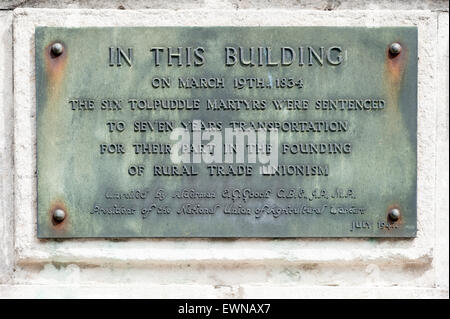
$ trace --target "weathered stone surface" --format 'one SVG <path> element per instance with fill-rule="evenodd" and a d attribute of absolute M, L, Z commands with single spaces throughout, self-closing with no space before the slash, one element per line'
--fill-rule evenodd
<path fill-rule="evenodd" d="M 395 1 L 385 0 L 280 0 L 276 1 L 266 0 L 194 0 L 177 1 L 157 0 L 98 0 L 94 1 L 86 0 L 4 0 L 0 5 L 0 9 L 31 8 L 58 8 L 77 9 L 81 8 L 102 9 L 170 9 L 215 8 L 244 9 L 281 8 L 304 9 L 327 10 L 348 10 L 365 9 L 374 10 L 381 9 L 400 10 L 404 9 L 409 10 L 413 9 L 430 10 L 448 10 L 448 2 L 444 0 L 425 0 L 419 1 L 399 0 Z"/>
<path fill-rule="evenodd" d="M 438 35 L 437 39 L 438 45 L 438 62 L 440 66 L 437 75 L 437 80 L 438 84 L 436 106 L 437 104 L 437 113 L 436 128 L 437 140 L 436 144 L 437 154 L 436 171 L 437 169 L 436 190 L 437 194 L 436 199 L 436 258 L 435 262 L 437 281 L 437 285 L 448 290 L 449 286 L 449 237 L 441 235 L 449 233 L 449 165 L 449 13 L 441 13 L 438 17 Z"/>
<path fill-rule="evenodd" d="M 12 19 L 12 12 L 0 12 L 0 283 L 11 281 L 14 256 L 13 258 L 13 155 L 12 151 L 13 137 L 13 123 L 12 84 L 12 31 L 11 27 Z"/>
<path fill-rule="evenodd" d="M 288 1 L 273 2 L 231 1 L 221 3 L 217 1 L 188 1 L 176 10 L 56 10 L 18 9 L 14 11 L 14 185 L 12 178 L 4 180 L 3 172 L 12 172 L 12 162 L 2 162 L 0 233 L 0 283 L 10 282 L 0 286 L 0 297 L 211 297 L 264 297 L 297 298 L 315 297 L 342 298 L 350 297 L 363 298 L 448 298 L 448 154 L 448 49 L 448 14 L 426 10 L 338 10 L 356 8 L 421 9 L 446 10 L 440 1 L 411 2 L 397 1 L 392 5 L 380 0 L 358 2 L 342 0 L 334 11 L 292 10 L 308 3 L 303 0 L 297 5 Z M 263 240 L 251 239 L 227 240 L 198 239 L 90 240 L 41 241 L 36 238 L 35 130 L 34 29 L 37 25 L 59 26 L 216 25 L 275 25 L 386 26 L 417 25 L 419 33 L 418 94 L 418 237 L 411 240 L 334 239 Z M 5 28 L 10 31 L 9 21 L 4 14 L 0 16 L 0 82 L 1 156 L 11 149 L 12 111 L 11 88 L 12 71 L 5 57 L 11 56 L 11 46 L 4 46 Z M 158 1 L 162 8 L 175 8 L 175 2 Z M 314 6 L 330 1 L 309 1 L 310 9 L 325 10 Z M 283 4 L 287 9 L 272 9 L 277 4 Z M 9 196 L 14 188 L 14 208 Z M 38 5 L 29 0 L 24 5 Z M 15 239 L 14 256 L 11 238 Z M 106 1 L 96 1 L 99 6 Z M 113 6 L 119 2 L 108 1 Z"/>
<path fill-rule="evenodd" d="M 54 299 L 71 298 L 126 298 L 139 299 L 156 298 L 160 299 L 169 298 L 179 299 L 190 298 L 256 298 L 317 299 L 321 298 L 340 299 L 348 298 L 357 299 L 394 299 L 403 298 L 410 299 L 446 298 L 447 293 L 444 289 L 422 288 L 406 288 L 392 287 L 388 289 L 381 287 L 308 287 L 301 289 L 297 286 L 267 284 L 234 286 L 226 285 L 206 285 L 194 284 L 190 285 L 182 284 L 171 284 L 167 285 L 123 285 L 117 286 L 103 285 L 69 286 L 47 285 L 18 285 L 0 286 L 0 298 L 49 298 Z"/>

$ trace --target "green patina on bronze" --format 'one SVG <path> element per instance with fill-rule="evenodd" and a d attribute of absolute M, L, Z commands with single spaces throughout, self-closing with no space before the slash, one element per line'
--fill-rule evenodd
<path fill-rule="evenodd" d="M 360 28 L 346 27 L 169 27 L 61 28 L 37 27 L 36 32 L 36 63 L 38 210 L 38 238 L 100 237 L 414 237 L 416 233 L 417 107 L 417 27 Z M 173 143 L 167 133 L 133 132 L 134 120 L 165 120 L 178 122 L 182 120 L 228 121 L 294 121 L 337 120 L 348 121 L 349 129 L 345 132 L 296 133 L 280 132 L 279 143 L 314 143 L 351 142 L 351 154 L 337 154 L 279 155 L 279 164 L 327 164 L 330 176 L 297 176 L 269 177 L 256 174 L 250 177 L 209 177 L 203 163 L 197 166 L 202 175 L 190 177 L 171 177 L 152 176 L 153 164 L 171 165 L 169 155 L 135 155 L 131 143 Z M 248 47 L 288 47 L 310 46 L 314 48 L 337 46 L 346 49 L 346 59 L 342 65 L 284 66 L 224 66 L 225 46 Z M 313 102 L 318 99 L 363 98 L 384 99 L 386 108 L 379 111 L 317 111 L 312 104 L 307 111 L 276 111 L 270 104 L 265 111 L 204 111 L 205 99 L 239 99 L 308 99 Z M 233 203 L 254 211 L 262 207 L 361 207 L 367 210 L 362 214 L 329 214 L 326 209 L 322 214 L 275 215 L 263 213 L 259 219 L 252 215 L 229 215 L 223 213 L 223 207 Z M 153 66 L 150 47 L 205 47 L 206 63 L 200 67 Z M 200 111 L 131 111 L 126 101 L 130 98 L 163 99 L 202 99 Z M 224 77 L 226 84 L 224 89 L 179 89 L 175 85 L 168 89 L 153 89 L 150 81 L 157 76 L 172 78 L 176 85 L 178 77 Z M 233 89 L 231 80 L 236 77 L 250 77 L 266 79 L 289 77 L 304 80 L 303 89 Z M 315 190 L 327 190 L 330 195 L 337 188 L 344 190 L 352 189 L 357 198 L 277 199 L 278 189 L 304 189 L 308 194 Z M 269 198 L 232 201 L 221 196 L 224 189 L 272 190 Z M 109 67 L 108 54 L 109 47 L 133 48 L 132 66 Z M 214 215 L 191 215 L 176 213 L 183 203 L 199 204 L 203 207 L 221 206 Z M 216 199 L 183 200 L 172 198 L 173 193 L 192 188 L 199 192 L 215 192 Z M 95 100 L 97 109 L 93 111 L 72 111 L 69 102 L 73 98 L 87 98 Z M 124 207 L 136 209 L 136 215 L 92 214 L 96 205 L 100 207 Z M 108 199 L 105 194 L 130 192 L 136 190 L 148 190 L 146 199 Z M 122 99 L 124 108 L 120 111 L 100 111 L 98 101 L 103 99 Z M 100 143 L 124 143 L 126 154 L 99 154 Z M 172 214 L 156 214 L 154 210 L 144 220 L 140 211 L 153 205 L 170 208 Z M 128 128 L 123 132 L 109 132 L 106 125 L 108 120 L 124 120 Z M 127 169 L 133 164 L 145 164 L 144 176 L 130 176 Z M 396 41 L 401 45 L 401 53 L 395 56 L 389 52 L 390 45 Z M 61 43 L 64 49 L 61 55 L 53 55 L 51 49 L 53 43 Z M 389 219 L 389 212 L 393 209 L 400 211 L 400 218 L 395 222 Z M 169 196 L 160 202 L 155 196 L 161 188 Z M 62 222 L 53 218 L 56 210 L 65 212 Z"/>

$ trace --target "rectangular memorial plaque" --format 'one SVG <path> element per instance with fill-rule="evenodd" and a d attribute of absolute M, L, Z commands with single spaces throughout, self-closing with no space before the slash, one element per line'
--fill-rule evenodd
<path fill-rule="evenodd" d="M 88 237 L 413 237 L 416 233 L 417 32 L 415 27 L 356 28 L 350 27 L 168 27 L 62 28 L 38 27 L 35 34 L 36 56 L 38 210 L 38 238 Z"/>

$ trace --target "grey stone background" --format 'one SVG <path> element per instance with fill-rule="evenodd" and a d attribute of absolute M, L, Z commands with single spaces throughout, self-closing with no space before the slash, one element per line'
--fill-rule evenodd
<path fill-rule="evenodd" d="M 260 0 L 194 0 L 178 1 L 156 0 L 61 0 L 0 0 L 0 298 L 91 297 L 144 297 L 200 298 L 204 297 L 341 298 L 449 298 L 449 204 L 448 194 L 449 96 L 448 92 L 449 20 L 447 1 L 365 0 Z M 417 25 L 419 30 L 418 127 L 418 237 L 413 240 L 383 240 L 323 239 L 278 240 L 111 240 L 45 241 L 36 239 L 35 206 L 34 129 L 34 27 L 38 25 L 65 26 L 108 25 L 265 25 L 356 25 L 360 26 Z"/>

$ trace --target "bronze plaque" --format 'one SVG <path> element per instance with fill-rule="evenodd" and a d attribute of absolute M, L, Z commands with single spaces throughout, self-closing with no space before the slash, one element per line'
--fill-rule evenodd
<path fill-rule="evenodd" d="M 417 34 L 417 27 L 137 27 L 65 28 L 37 27 L 36 33 L 37 161 L 38 183 L 38 237 L 45 238 L 90 237 L 414 237 L 416 232 Z"/>

